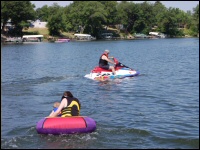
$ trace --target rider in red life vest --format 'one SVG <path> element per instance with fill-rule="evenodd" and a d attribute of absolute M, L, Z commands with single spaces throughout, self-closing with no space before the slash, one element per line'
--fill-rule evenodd
<path fill-rule="evenodd" d="M 105 50 L 103 54 L 101 56 L 99 60 L 99 67 L 104 68 L 102 69 L 112 70 L 113 74 L 116 75 L 115 69 L 114 66 L 110 66 L 108 63 L 108 62 L 113 64 L 116 65 L 116 63 L 115 62 L 110 60 L 108 56 L 109 54 L 109 50 Z"/>

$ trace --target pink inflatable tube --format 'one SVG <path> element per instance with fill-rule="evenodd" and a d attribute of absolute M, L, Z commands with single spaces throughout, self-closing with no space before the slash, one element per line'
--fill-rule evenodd
<path fill-rule="evenodd" d="M 92 118 L 85 116 L 74 116 L 72 117 L 60 117 L 48 118 L 44 118 L 39 121 L 36 126 L 36 129 L 39 134 L 66 134 L 83 133 L 90 133 L 94 131 L 95 131 L 96 127 L 96 123 Z"/>

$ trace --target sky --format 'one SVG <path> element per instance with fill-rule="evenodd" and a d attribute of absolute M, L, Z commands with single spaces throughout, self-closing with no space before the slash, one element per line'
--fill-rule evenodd
<path fill-rule="evenodd" d="M 159 1 L 164 5 L 165 5 L 166 8 L 172 7 L 173 8 L 180 8 L 178 9 L 185 11 L 186 13 L 189 9 L 192 13 L 193 12 L 193 8 L 195 8 L 199 2 L 200 1 Z M 64 7 L 70 4 L 71 3 L 73 3 L 73 1 L 31 1 L 32 4 L 35 4 L 36 8 L 40 8 L 45 5 L 50 6 L 54 5 L 53 4 L 53 3 L 57 3 L 60 6 Z M 131 1 L 135 3 L 141 3 L 145 1 L 143 1 Z M 155 1 L 149 1 L 147 2 L 154 3 L 155 3 Z"/>

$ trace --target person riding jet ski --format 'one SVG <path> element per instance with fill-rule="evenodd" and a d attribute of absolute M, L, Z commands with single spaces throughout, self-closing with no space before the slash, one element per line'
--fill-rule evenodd
<path fill-rule="evenodd" d="M 108 57 L 109 53 L 109 50 L 105 50 L 103 54 L 100 56 L 99 63 L 99 67 L 107 70 L 112 70 L 113 75 L 116 75 L 115 68 L 115 67 L 108 64 L 108 62 L 115 65 L 117 64 L 113 61 L 109 59 L 111 57 Z"/>

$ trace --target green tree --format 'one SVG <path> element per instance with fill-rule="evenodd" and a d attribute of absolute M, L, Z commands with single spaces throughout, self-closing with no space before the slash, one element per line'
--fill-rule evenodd
<path fill-rule="evenodd" d="M 12 25 L 15 27 L 14 33 L 11 34 L 18 35 L 22 36 L 22 31 L 24 27 L 29 27 L 29 23 L 28 20 L 32 20 L 35 19 L 35 14 L 34 7 L 36 6 L 30 3 L 32 2 L 28 1 L 2 1 L 1 4 L 1 22 L 3 23 L 2 32 L 3 32 L 5 25 L 10 18 L 11 20 Z"/>
<path fill-rule="evenodd" d="M 65 9 L 68 14 L 66 14 L 66 20 L 67 28 L 68 30 L 72 30 L 76 32 L 82 33 L 86 33 L 96 36 L 99 29 L 101 28 L 102 24 L 103 23 L 107 22 L 107 14 L 104 9 L 105 9 L 104 5 L 97 1 L 75 1 L 71 4 Z"/>
<path fill-rule="evenodd" d="M 131 32 L 133 29 L 134 24 L 139 17 L 139 11 L 137 7 L 138 5 L 135 4 L 131 2 L 123 1 L 122 2 L 118 4 L 117 9 L 118 14 L 117 16 L 118 20 L 118 24 L 123 24 L 126 33 Z"/>
<path fill-rule="evenodd" d="M 37 19 L 40 19 L 42 21 L 48 21 L 49 16 L 51 16 L 49 9 L 50 8 L 46 5 L 45 5 L 41 8 L 37 8 L 36 11 L 36 15 Z"/>
<path fill-rule="evenodd" d="M 104 10 L 106 13 L 107 17 L 106 21 L 108 21 L 103 23 L 106 25 L 112 25 L 116 24 L 117 20 L 117 5 L 118 5 L 117 1 L 98 1 L 104 6 Z"/>
<path fill-rule="evenodd" d="M 57 5 L 57 3 L 54 3 L 56 4 L 52 4 L 54 5 L 50 7 L 51 11 L 54 11 L 53 15 L 51 15 L 48 19 L 47 28 L 48 26 L 49 34 L 54 36 L 56 36 L 54 35 L 58 36 L 63 32 L 67 31 L 66 30 L 66 18 L 64 12 L 64 8 Z"/>
<path fill-rule="evenodd" d="M 10 13 L 8 13 L 9 9 L 9 5 L 5 3 L 8 1 L 1 1 L 1 20 L 2 26 L 1 33 L 4 34 L 4 29 L 6 24 L 10 17 Z"/>
<path fill-rule="evenodd" d="M 197 33 L 195 34 L 199 33 L 199 3 L 194 9 L 193 7 L 194 15 L 193 14 L 194 22 L 194 26 L 195 24 L 194 31 Z"/>
<path fill-rule="evenodd" d="M 136 31 L 140 30 L 139 31 L 145 34 L 148 34 L 152 27 L 154 26 L 155 22 L 155 16 L 153 8 L 155 6 L 149 2 L 146 1 L 138 5 L 139 11 L 140 12 L 138 16 L 139 16 L 137 20 L 137 24 L 138 22 L 140 23 L 139 26 L 136 26 L 136 24 L 133 26 L 135 26 L 134 28 L 138 27 L 137 28 L 138 30 Z M 138 28 L 139 27 L 141 28 Z"/>
<path fill-rule="evenodd" d="M 85 32 L 91 34 L 95 36 L 95 35 L 97 36 L 98 35 L 98 31 L 101 30 L 102 26 L 106 21 L 107 23 L 108 17 L 107 19 L 108 15 L 106 11 L 105 12 L 105 7 L 100 2 L 96 1 L 91 1 L 93 2 L 86 2 L 85 6 L 87 7 L 83 8 L 83 16 L 88 19 L 84 20 L 86 19 L 82 20 L 82 21 L 85 27 Z"/>
<path fill-rule="evenodd" d="M 160 23 L 159 26 L 162 27 L 161 30 L 164 33 L 172 37 L 173 37 L 180 34 L 180 31 L 178 29 L 179 25 L 179 21 L 180 21 L 177 14 L 180 14 L 180 10 L 178 8 L 174 8 L 170 7 L 163 16 L 163 17 L 164 18 L 160 19 Z"/>
<path fill-rule="evenodd" d="M 160 32 L 164 32 L 164 31 L 160 23 L 161 20 L 164 19 L 167 9 L 160 1 L 156 1 L 154 4 L 153 9 L 153 16 L 155 16 L 153 21 L 152 27 L 156 27 L 152 29 L 156 30 L 154 31 Z"/>

